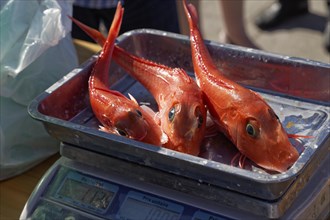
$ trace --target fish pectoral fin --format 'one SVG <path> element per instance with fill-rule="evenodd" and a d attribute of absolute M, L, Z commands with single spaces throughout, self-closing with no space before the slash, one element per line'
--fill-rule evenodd
<path fill-rule="evenodd" d="M 99 130 L 101 131 L 108 132 L 108 129 L 103 126 L 99 126 Z"/>
<path fill-rule="evenodd" d="M 161 142 L 162 146 L 163 145 L 167 143 L 169 140 L 167 135 L 163 132 L 162 131 Z"/>
<path fill-rule="evenodd" d="M 136 99 L 129 93 L 128 94 L 129 98 L 133 101 L 138 105 L 138 103 Z"/>
<path fill-rule="evenodd" d="M 149 115 L 152 117 L 156 117 L 155 116 L 156 113 L 149 107 L 145 105 L 141 105 L 140 107 Z"/>
<path fill-rule="evenodd" d="M 113 134 L 117 134 L 117 132 L 113 129 L 107 128 L 103 126 L 100 125 L 99 128 L 99 130 L 104 132 Z"/>
<path fill-rule="evenodd" d="M 144 105 L 139 106 L 143 109 L 146 114 L 150 117 L 159 125 L 160 125 L 160 120 L 157 113 L 155 112 L 149 107 L 145 105 Z"/>

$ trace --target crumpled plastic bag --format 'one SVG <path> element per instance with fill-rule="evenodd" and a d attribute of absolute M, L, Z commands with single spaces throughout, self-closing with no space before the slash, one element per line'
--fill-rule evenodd
<path fill-rule="evenodd" d="M 0 108 L 0 180 L 6 179 L 13 176 L 21 173 L 31 168 L 59 150 L 59 142 L 53 138 L 49 136 L 40 122 L 36 121 L 30 117 L 27 111 L 28 104 L 38 95 L 73 69 L 78 66 L 78 61 L 75 49 L 73 45 L 70 33 L 71 29 L 71 22 L 66 15 L 72 15 L 72 7 L 73 1 L 67 0 L 31 0 L 27 1 L 15 0 L 8 0 L 6 1 L 1 1 L 0 22 Z"/>

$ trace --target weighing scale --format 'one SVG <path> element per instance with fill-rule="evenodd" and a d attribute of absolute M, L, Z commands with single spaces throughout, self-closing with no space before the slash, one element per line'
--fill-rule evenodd
<path fill-rule="evenodd" d="M 227 205 L 214 202 L 151 183 L 145 182 L 144 178 L 154 174 L 155 178 L 162 178 L 156 181 L 168 182 L 170 177 L 179 183 L 184 180 L 180 177 L 173 175 L 159 173 L 160 171 L 114 158 L 107 158 L 102 155 L 92 152 L 82 152 L 79 148 L 66 144 L 61 144 L 61 151 L 62 156 L 45 174 L 28 201 L 21 215 L 21 219 L 140 219 L 208 219 L 212 220 L 229 219 L 260 219 L 266 217 L 258 214 L 236 209 Z M 329 154 L 326 160 L 322 163 L 292 205 L 280 219 L 326 219 L 329 214 L 329 161 Z M 255 202 L 255 198 L 247 198 L 232 191 L 232 195 L 222 194 L 229 199 L 234 196 L 233 202 L 239 202 L 240 198 L 246 200 L 241 202 L 248 204 Z M 284 201 L 280 200 L 271 202 L 261 200 L 258 205 L 275 209 Z M 127 175 L 127 172 L 134 172 L 134 175 Z M 86 163 L 87 158 L 90 162 Z"/>
<path fill-rule="evenodd" d="M 223 145 L 213 158 L 210 154 L 198 157 L 154 146 L 119 136 L 103 132 L 98 129 L 98 122 L 89 106 L 88 93 L 88 77 L 97 56 L 94 56 L 81 66 L 68 74 L 31 102 L 28 110 L 32 117 L 43 122 L 48 133 L 61 141 L 60 152 L 62 157 L 48 170 L 29 198 L 21 215 L 21 219 L 193 219 L 322 219 L 329 217 L 330 158 L 329 154 L 330 138 L 329 76 L 330 65 L 302 59 L 281 56 L 255 50 L 234 46 L 207 42 L 207 46 L 217 66 L 225 71 L 231 79 L 255 90 L 261 94 L 278 115 L 282 123 L 289 133 L 314 136 L 312 139 L 292 140 L 292 144 L 298 151 L 300 156 L 294 165 L 284 173 L 271 173 L 253 165 L 243 169 L 229 165 L 234 152 Z M 192 74 L 189 38 L 185 36 L 149 29 L 142 29 L 126 33 L 118 38 L 118 45 L 130 52 L 165 65 L 182 68 Z M 110 71 L 111 87 L 125 94 L 130 93 L 138 100 L 154 104 L 152 98 L 137 81 L 131 78 L 113 62 Z M 210 140 L 211 148 L 214 140 Z"/>

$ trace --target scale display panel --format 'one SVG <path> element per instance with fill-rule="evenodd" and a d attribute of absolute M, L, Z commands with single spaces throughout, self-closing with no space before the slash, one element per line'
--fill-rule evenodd
<path fill-rule="evenodd" d="M 227 218 L 220 216 L 212 214 L 208 212 L 205 212 L 200 210 L 196 212 L 195 212 L 193 217 L 192 220 L 225 220 L 230 218 Z"/>
<path fill-rule="evenodd" d="M 188 204 L 177 201 L 136 188 L 127 186 L 118 182 L 106 179 L 102 179 L 82 172 L 65 167 L 60 167 L 49 185 L 45 189 L 45 193 L 38 201 L 32 214 L 32 219 L 44 219 L 43 217 L 51 218 L 50 216 L 62 218 L 71 218 L 88 219 L 92 217 L 103 219 L 115 219 L 126 220 L 131 219 L 148 220 L 154 219 L 167 220 L 190 219 L 198 220 L 203 219 L 223 220 L 228 218 L 206 211 Z"/>
<path fill-rule="evenodd" d="M 115 185 L 102 180 L 90 177 L 74 171 L 70 171 L 59 188 L 53 198 L 55 198 L 78 207 L 95 211 L 100 213 L 104 213 L 112 201 L 114 196 L 118 192 L 119 187 Z"/>

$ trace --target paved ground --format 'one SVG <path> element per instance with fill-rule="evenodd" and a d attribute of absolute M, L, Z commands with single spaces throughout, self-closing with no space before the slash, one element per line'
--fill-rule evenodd
<path fill-rule="evenodd" d="M 253 21 L 256 15 L 263 9 L 270 5 L 275 0 L 245 0 L 245 16 L 248 33 L 257 45 L 259 45 L 263 50 L 283 55 L 292 56 L 330 63 L 330 54 L 323 48 L 323 31 L 325 26 L 328 13 L 325 0 L 309 0 L 309 5 L 310 13 L 299 17 L 294 18 L 275 29 L 271 31 L 263 31 L 254 25 Z M 204 38 L 209 40 L 218 41 L 218 35 L 222 28 L 222 22 L 220 12 L 219 4 L 217 0 L 204 0 L 199 2 L 199 11 L 201 19 L 201 25 Z"/>

